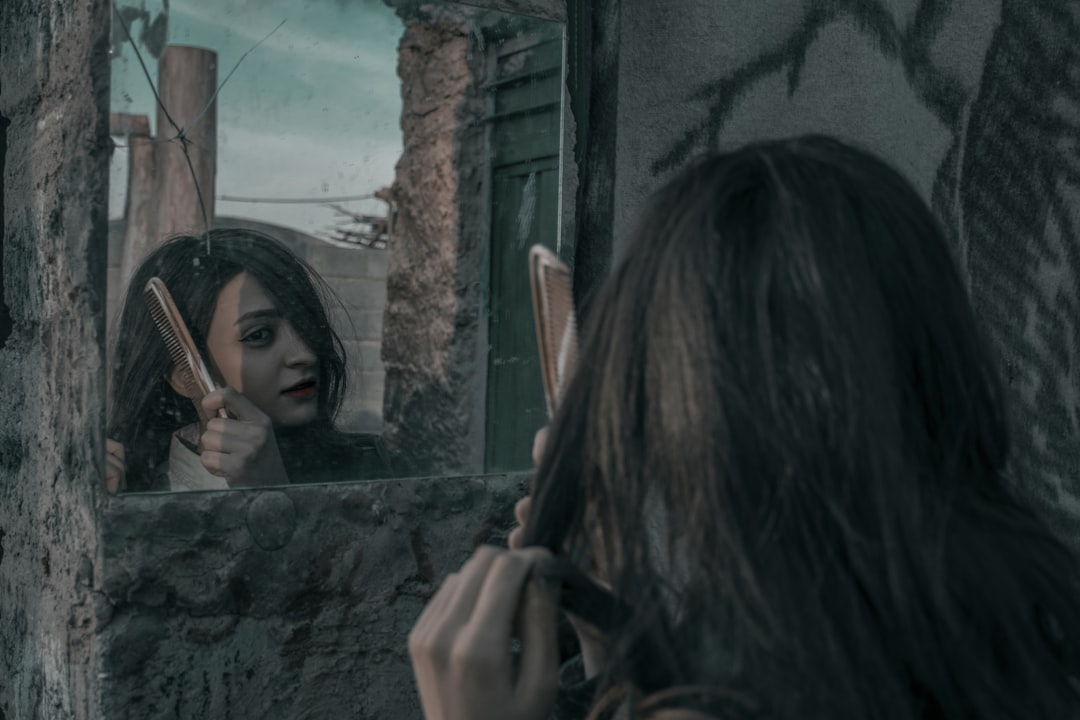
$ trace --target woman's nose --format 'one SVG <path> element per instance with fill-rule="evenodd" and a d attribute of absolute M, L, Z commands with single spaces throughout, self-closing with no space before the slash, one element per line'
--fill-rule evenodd
<path fill-rule="evenodd" d="M 283 329 L 283 357 L 285 365 L 289 367 L 301 367 L 314 365 L 317 359 L 311 349 L 290 324 L 286 322 Z"/>

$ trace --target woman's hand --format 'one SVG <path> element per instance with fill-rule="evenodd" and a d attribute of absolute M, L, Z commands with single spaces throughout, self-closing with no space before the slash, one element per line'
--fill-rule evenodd
<path fill-rule="evenodd" d="M 288 480 L 277 443 L 271 420 L 246 397 L 231 388 L 225 387 L 211 392 L 202 399 L 201 406 L 210 418 L 200 439 L 199 448 L 202 464 L 212 474 L 226 478 L 231 486 L 274 485 L 288 484 Z M 221 408 L 226 409 L 232 417 L 224 418 L 216 416 Z"/>
<path fill-rule="evenodd" d="M 124 446 L 116 440 L 106 438 L 106 489 L 111 494 L 115 494 L 125 489 L 126 470 Z"/>
<path fill-rule="evenodd" d="M 536 563 L 552 556 L 540 547 L 519 551 L 507 551 L 483 545 L 458 573 L 449 575 L 419 618 L 407 640 L 425 720 L 547 720 L 554 706 L 558 682 L 557 613 L 557 591 L 530 577 Z M 511 650 L 511 638 L 519 627 L 520 654 L 516 659 Z"/>
<path fill-rule="evenodd" d="M 508 546 L 513 550 L 521 549 L 523 546 L 526 522 L 531 508 L 531 496 L 527 495 L 516 503 L 514 513 L 518 526 L 512 530 L 508 538 Z M 544 451 L 548 430 L 546 426 L 535 433 L 532 451 L 533 466 L 539 466 Z"/>

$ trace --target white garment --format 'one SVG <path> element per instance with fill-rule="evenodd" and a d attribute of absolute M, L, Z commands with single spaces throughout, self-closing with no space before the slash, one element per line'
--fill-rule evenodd
<path fill-rule="evenodd" d="M 200 455 L 189 448 L 197 445 L 200 426 L 196 423 L 182 428 L 174 433 L 171 440 L 168 464 L 169 488 L 173 491 L 186 491 L 228 489 L 229 486 L 225 478 L 211 474 L 201 463 Z"/>

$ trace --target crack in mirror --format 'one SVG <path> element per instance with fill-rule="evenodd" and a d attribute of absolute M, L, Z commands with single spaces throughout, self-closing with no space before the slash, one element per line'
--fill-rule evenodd
<path fill-rule="evenodd" d="M 528 286 L 527 249 L 538 242 L 568 261 L 573 257 L 571 223 L 574 174 L 566 170 L 564 4 L 555 0 L 419 3 L 408 0 L 279 0 L 256 4 L 241 0 L 180 0 L 140 3 L 113 0 L 110 129 L 114 142 L 109 197 L 107 484 L 113 492 L 175 491 L 421 476 L 471 476 L 529 469 L 533 434 L 546 420 Z M 218 391 L 195 392 L 155 326 L 142 292 L 151 276 L 163 280 L 192 339 L 189 355 L 201 357 Z"/>

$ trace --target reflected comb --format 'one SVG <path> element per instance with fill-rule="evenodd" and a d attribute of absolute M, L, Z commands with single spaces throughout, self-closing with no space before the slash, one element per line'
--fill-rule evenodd
<path fill-rule="evenodd" d="M 576 319 L 573 301 L 571 270 L 552 251 L 541 245 L 533 245 L 529 253 L 529 271 L 534 315 L 540 359 L 540 367 L 549 417 L 553 417 L 561 396 L 565 381 L 577 362 L 578 348 Z"/>
<path fill-rule="evenodd" d="M 206 418 L 199 401 L 202 397 L 217 389 L 204 363 L 172 297 L 164 283 L 157 277 L 151 277 L 144 288 L 144 299 L 153 320 L 164 342 L 174 366 L 179 368 L 181 372 L 180 382 L 186 387 L 201 421 L 205 424 Z M 220 409 L 218 415 L 223 418 L 229 416 L 224 409 Z"/>

